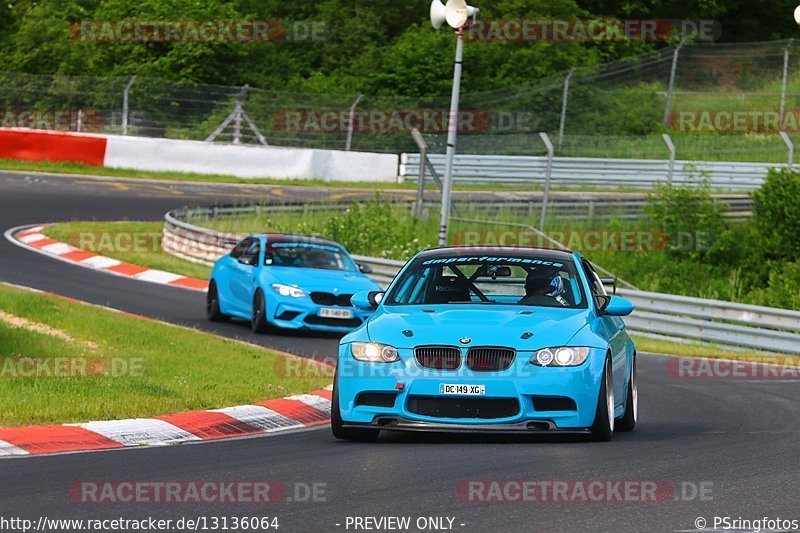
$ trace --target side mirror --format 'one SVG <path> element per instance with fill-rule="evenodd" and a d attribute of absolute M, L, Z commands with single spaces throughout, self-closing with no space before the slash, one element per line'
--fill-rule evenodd
<path fill-rule="evenodd" d="M 604 297 L 607 298 L 606 304 L 600 308 L 602 312 L 609 315 L 621 317 L 630 315 L 634 309 L 634 304 L 627 299 L 617 296 Z"/>
<path fill-rule="evenodd" d="M 375 310 L 381 302 L 385 294 L 384 292 L 376 291 L 363 291 L 353 295 L 351 298 L 352 305 L 358 309 L 363 310 Z"/>
<path fill-rule="evenodd" d="M 373 273 L 373 270 L 369 265 L 361 263 L 357 263 L 359 269 L 361 273 L 368 274 Z"/>
<path fill-rule="evenodd" d="M 238 258 L 238 263 L 249 266 L 257 266 L 258 262 L 258 255 L 243 255 Z"/>

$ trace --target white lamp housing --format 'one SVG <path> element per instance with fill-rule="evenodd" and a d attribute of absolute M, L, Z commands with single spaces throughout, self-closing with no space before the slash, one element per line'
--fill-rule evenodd
<path fill-rule="evenodd" d="M 439 0 L 432 0 L 430 8 L 430 17 L 431 23 L 434 29 L 439 29 L 443 25 L 446 20 L 446 8 L 444 4 Z"/>
<path fill-rule="evenodd" d="M 479 10 L 476 8 L 467 4 L 465 0 L 448 0 L 445 9 L 445 14 L 448 25 L 455 29 L 461 28 L 467 21 L 469 17 L 475 16 Z"/>

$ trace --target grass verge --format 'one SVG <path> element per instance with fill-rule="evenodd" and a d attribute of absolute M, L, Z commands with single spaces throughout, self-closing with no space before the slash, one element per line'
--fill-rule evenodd
<path fill-rule="evenodd" d="M 142 266 L 200 279 L 208 279 L 212 268 L 186 261 L 164 253 L 161 249 L 161 243 L 163 223 L 156 222 L 120 221 L 122 222 L 74 222 L 54 224 L 44 229 L 43 233 L 54 239 L 97 254 Z"/>
<path fill-rule="evenodd" d="M 673 342 L 639 336 L 632 334 L 638 352 L 694 357 L 716 358 L 756 362 L 774 362 L 784 360 L 791 365 L 796 365 L 800 361 L 797 357 L 745 350 L 741 351 L 731 351 L 714 345 L 688 344 Z"/>
<path fill-rule="evenodd" d="M 73 422 L 151 416 L 184 411 L 226 407 L 311 391 L 329 385 L 329 378 L 313 376 L 296 377 L 283 372 L 285 357 L 276 352 L 188 329 L 146 320 L 51 296 L 0 285 L 0 309 L 18 319 L 18 324 L 0 320 L 0 397 L 8 399 L 0 405 L 0 426 Z M 38 362 L 34 366 L 21 358 L 32 358 Z"/>

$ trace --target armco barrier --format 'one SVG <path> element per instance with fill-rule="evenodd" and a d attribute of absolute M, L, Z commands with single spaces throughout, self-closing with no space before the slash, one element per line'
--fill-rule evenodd
<path fill-rule="evenodd" d="M 650 188 L 658 181 L 667 181 L 670 165 L 669 160 L 553 157 L 551 186 L 562 187 Z M 454 161 L 454 177 L 461 182 L 528 183 L 539 185 L 544 183 L 547 157 L 536 156 L 456 155 Z M 718 190 L 745 191 L 756 189 L 763 183 L 769 168 L 782 166 L 778 164 L 762 163 L 683 161 L 674 161 L 673 182 L 682 184 L 702 170 L 708 173 L 713 188 Z M 400 162 L 400 174 L 402 178 L 416 181 L 419 176 L 419 154 L 403 153 Z M 429 154 L 428 158 L 440 175 L 444 174 L 445 156 L 440 154 Z"/>
<path fill-rule="evenodd" d="M 245 178 L 306 179 L 321 179 L 326 181 L 391 182 L 397 181 L 398 156 L 394 154 L 257 146 L 247 146 L 169 139 L 55 132 L 37 130 L 0 128 L 0 157 L 32 161 L 68 161 L 108 167 L 150 171 L 168 171 L 228 175 Z"/>
<path fill-rule="evenodd" d="M 635 312 L 625 320 L 630 331 L 641 335 L 681 342 L 703 342 L 736 349 L 743 348 L 770 352 L 796 354 L 800 353 L 800 312 L 759 306 L 626 289 L 619 289 L 617 293 L 633 302 L 636 307 Z M 194 218 L 225 216 L 255 208 L 229 208 L 184 208 L 166 213 L 163 231 L 163 248 L 165 252 L 197 263 L 212 265 L 215 260 L 229 251 L 243 235 L 219 232 L 186 222 Z M 357 262 L 370 266 L 373 270 L 372 278 L 386 287 L 405 263 L 400 261 L 354 255 Z"/>

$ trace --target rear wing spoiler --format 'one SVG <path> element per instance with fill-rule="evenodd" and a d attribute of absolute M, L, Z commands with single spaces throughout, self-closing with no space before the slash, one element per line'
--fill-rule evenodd
<path fill-rule="evenodd" d="M 611 288 L 611 292 L 612 294 L 616 294 L 617 290 L 617 278 L 616 277 L 612 278 L 600 278 L 600 280 L 606 288 Z"/>

